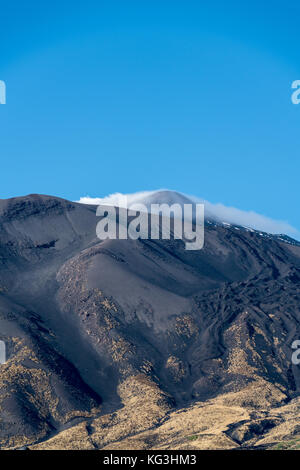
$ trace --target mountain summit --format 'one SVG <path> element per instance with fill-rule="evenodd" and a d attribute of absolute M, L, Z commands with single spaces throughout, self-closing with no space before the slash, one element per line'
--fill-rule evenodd
<path fill-rule="evenodd" d="M 219 223 L 228 224 L 272 234 L 287 234 L 293 237 L 299 237 L 299 233 L 296 229 L 286 222 L 278 220 L 274 220 L 252 211 L 245 211 L 219 203 L 215 204 L 211 203 L 206 200 L 193 196 L 189 196 L 180 192 L 168 190 L 159 190 L 155 191 L 147 191 L 128 194 L 115 193 L 103 198 L 96 198 L 86 197 L 80 198 L 79 202 L 85 204 L 123 206 L 125 200 L 128 207 L 137 204 L 144 204 L 149 210 L 152 204 L 166 204 L 170 205 L 175 204 L 182 206 L 185 204 L 190 204 L 194 205 L 198 203 L 205 205 L 205 216 L 208 221 Z"/>

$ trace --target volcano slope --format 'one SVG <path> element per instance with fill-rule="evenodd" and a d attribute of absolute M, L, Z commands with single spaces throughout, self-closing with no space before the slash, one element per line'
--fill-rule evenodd
<path fill-rule="evenodd" d="M 32 195 L 0 201 L 0 338 L 7 346 L 7 363 L 0 365 L 0 446 L 7 449 L 27 446 L 31 449 L 119 449 L 270 448 L 281 446 L 296 448 L 300 442 L 300 367 L 292 363 L 292 343 L 300 338 L 300 244 L 284 236 L 271 236 L 242 228 L 209 222 L 205 228 L 205 245 L 201 251 L 187 251 L 180 240 L 99 240 L 96 236 L 96 208 L 48 196 Z"/>

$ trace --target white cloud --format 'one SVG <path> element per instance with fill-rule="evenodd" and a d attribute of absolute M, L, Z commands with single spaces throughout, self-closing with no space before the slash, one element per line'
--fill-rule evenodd
<path fill-rule="evenodd" d="M 219 203 L 214 205 L 208 201 L 192 196 L 166 190 L 160 190 L 158 191 L 150 191 L 138 192 L 131 194 L 127 194 L 115 193 L 103 198 L 80 197 L 79 203 L 97 205 L 111 205 L 118 206 L 123 205 L 122 201 L 122 197 L 127 196 L 128 207 L 136 203 L 141 203 L 147 205 L 154 202 L 162 203 L 166 202 L 170 203 L 170 199 L 179 203 L 182 196 L 182 202 L 187 203 L 186 198 L 195 203 L 197 202 L 205 204 L 205 211 L 206 217 L 217 221 L 249 227 L 253 229 L 275 234 L 287 234 L 299 237 L 299 231 L 285 221 L 279 220 L 275 220 L 252 211 L 244 211 L 233 207 L 229 207 Z"/>
<path fill-rule="evenodd" d="M 153 194 L 157 191 L 145 191 L 143 192 L 138 192 L 130 194 L 114 193 L 103 198 L 92 198 L 88 196 L 79 198 L 81 199 L 77 202 L 84 204 L 99 205 L 112 205 L 118 207 L 122 204 L 122 199 L 125 195 L 128 203 L 128 207 L 133 204 L 144 201 L 150 194 Z"/>
<path fill-rule="evenodd" d="M 243 211 L 237 208 L 224 206 L 223 204 L 212 204 L 206 200 L 205 202 L 206 214 L 220 221 L 250 227 L 256 230 L 259 230 L 270 233 L 275 233 L 296 234 L 298 231 L 287 222 L 280 220 L 275 220 L 252 211 Z"/>

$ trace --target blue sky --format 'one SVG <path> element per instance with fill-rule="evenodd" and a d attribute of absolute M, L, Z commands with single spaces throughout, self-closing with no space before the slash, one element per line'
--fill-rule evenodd
<path fill-rule="evenodd" d="M 285 220 L 300 230 L 298 211 L 300 162 L 299 153 L 300 107 L 291 103 L 291 83 L 300 77 L 300 2 L 246 2 L 152 1 L 69 2 L 65 1 L 42 2 L 30 1 L 2 2 L 0 40 L 0 80 L 5 80 L 7 87 L 7 105 L 0 105 L 1 198 L 32 193 L 52 194 L 74 200 L 84 196 L 101 197 L 114 192 L 128 193 L 159 188 L 169 188 L 198 196 L 215 203 L 219 202 L 245 210 L 254 210 L 269 217 Z"/>

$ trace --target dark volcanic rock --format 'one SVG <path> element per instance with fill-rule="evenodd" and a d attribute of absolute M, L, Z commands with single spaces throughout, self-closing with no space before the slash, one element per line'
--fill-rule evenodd
<path fill-rule="evenodd" d="M 175 399 L 177 405 L 187 405 L 194 400 L 205 400 L 227 392 L 234 392 L 259 385 L 265 389 L 265 397 L 250 394 L 243 398 L 245 406 L 260 407 L 260 402 L 274 404 L 295 397 L 300 389 L 299 369 L 291 363 L 293 341 L 300 338 L 300 246 L 291 239 L 209 223 L 206 228 L 204 249 L 197 252 L 187 251 L 181 241 L 121 240 L 99 241 L 96 237 L 95 207 L 81 205 L 52 197 L 34 195 L 0 201 L 0 339 L 6 341 L 9 361 L 1 367 L 0 418 L 0 446 L 18 446 L 41 439 L 78 419 L 117 409 L 120 405 L 117 389 L 118 383 L 133 375 L 144 373 Z M 236 439 L 243 441 L 257 428 L 235 430 Z"/>

